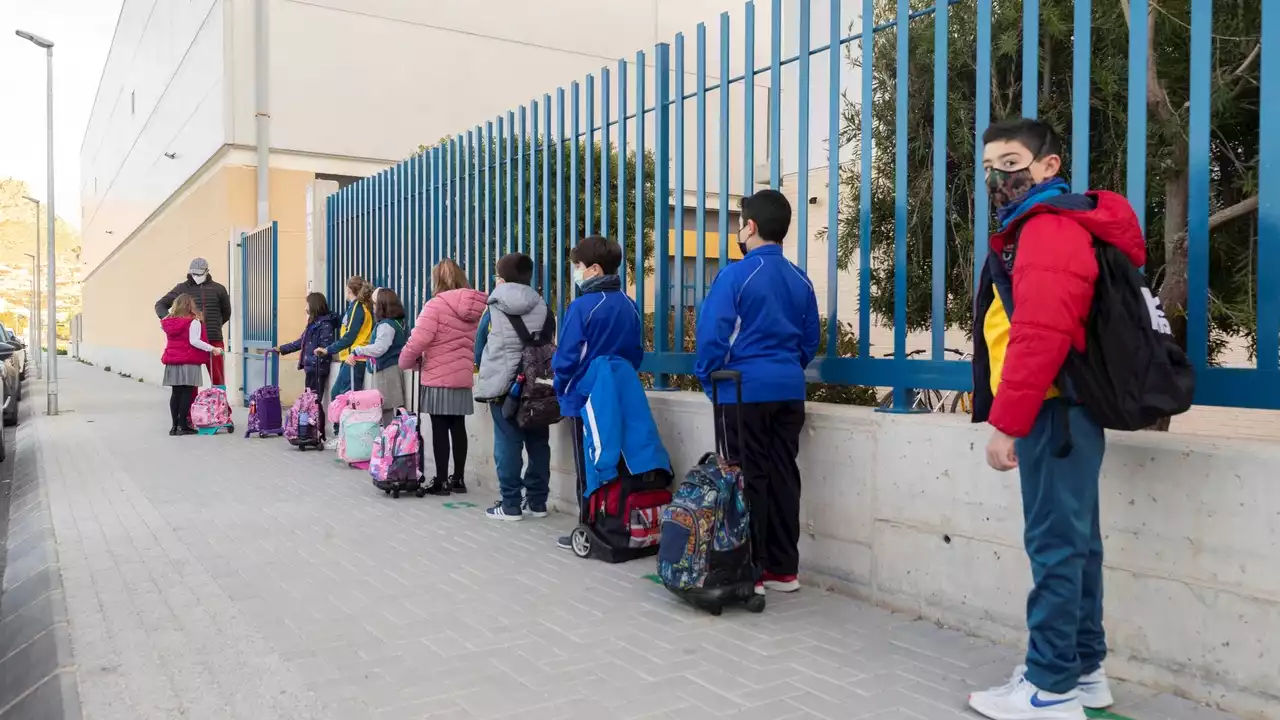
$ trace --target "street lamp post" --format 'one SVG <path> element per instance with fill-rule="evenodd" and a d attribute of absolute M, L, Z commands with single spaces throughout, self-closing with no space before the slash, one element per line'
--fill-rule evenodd
<path fill-rule="evenodd" d="M 46 387 L 47 391 L 47 414 L 58 415 L 56 285 L 57 268 L 56 257 L 54 167 L 53 128 L 53 42 L 30 32 L 18 30 L 16 35 L 46 50 L 47 80 L 47 232 L 47 264 L 48 303 L 47 332 L 48 341 L 47 358 L 48 366 Z"/>
<path fill-rule="evenodd" d="M 34 361 L 37 379 L 41 379 L 43 375 L 40 342 L 40 296 L 39 287 L 40 283 L 39 266 L 39 239 L 40 201 L 27 195 L 23 197 L 34 204 L 36 212 L 36 238 L 34 254 L 26 254 L 33 261 L 32 302 L 32 312 L 30 318 L 30 341 L 32 348 L 32 360 Z"/>

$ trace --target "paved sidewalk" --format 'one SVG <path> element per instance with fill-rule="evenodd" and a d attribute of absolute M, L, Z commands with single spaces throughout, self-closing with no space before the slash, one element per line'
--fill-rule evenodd
<path fill-rule="evenodd" d="M 336 466 L 331 453 L 297 453 L 280 440 L 167 436 L 167 391 L 73 363 L 62 363 L 62 416 L 33 419 L 42 479 L 48 485 L 85 718 L 89 720 L 332 718 L 336 720 L 419 718 L 705 718 L 911 718 L 960 720 L 966 690 L 1006 680 L 1020 653 L 812 589 L 790 597 L 771 593 L 765 615 L 728 611 L 719 619 L 695 613 L 645 577 L 653 565 L 643 561 L 617 566 L 579 560 L 552 544 L 572 523 L 566 516 L 501 525 L 480 517 L 493 489 L 463 497 L 474 507 L 409 497 L 395 501 L 372 489 L 365 474 Z M 1228 716 L 1121 683 L 1115 712 L 1140 720 L 1216 720 Z"/>

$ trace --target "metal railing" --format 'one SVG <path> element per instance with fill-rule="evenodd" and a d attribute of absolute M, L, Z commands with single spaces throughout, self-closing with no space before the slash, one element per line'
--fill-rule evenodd
<path fill-rule="evenodd" d="M 706 262 L 723 268 L 729 261 L 730 156 L 741 152 L 742 190 L 755 188 L 756 148 L 763 139 L 770 187 L 783 185 L 783 67 L 796 65 L 796 126 L 811 128 L 810 99 L 825 97 L 829 136 L 843 141 L 827 143 L 825 268 L 809 267 L 810 132 L 798 132 L 796 168 L 784 178 L 797 197 L 794 259 L 801 267 L 825 275 L 826 352 L 808 368 L 812 381 L 894 388 L 895 407 L 907 406 L 906 389 L 971 390 L 969 362 L 946 359 L 947 308 L 976 286 L 990 230 L 980 136 L 992 118 L 993 0 L 940 0 L 915 11 L 908 0 L 862 0 L 861 17 L 851 24 L 841 17 L 842 0 L 797 0 L 796 53 L 783 57 L 782 0 L 770 0 L 768 62 L 756 64 L 756 3 L 744 6 L 743 73 L 731 74 L 730 15 L 720 17 L 719 79 L 708 78 L 706 26 L 698 25 L 691 73 L 683 34 L 625 60 L 457 135 L 329 197 L 327 237 L 329 299 L 340 300 L 344 278 L 355 273 L 399 291 L 412 318 L 430 295 L 429 269 L 443 257 L 457 259 L 478 289 L 491 289 L 494 263 L 503 253 L 518 250 L 534 257 L 537 286 L 561 311 L 574 292 L 567 280 L 566 255 L 581 235 L 607 233 L 624 245 L 624 275 L 642 311 L 652 315 L 653 345 L 643 364 L 661 386 L 666 375 L 691 373 L 694 355 L 685 339 L 684 196 L 692 184 L 696 234 L 693 305 L 705 295 Z M 1210 187 L 1216 172 L 1210 153 L 1213 1 L 1190 0 L 1190 93 L 1187 105 L 1188 196 L 1186 337 L 1189 354 L 1199 371 L 1198 403 L 1280 409 L 1280 133 L 1260 133 L 1257 147 L 1256 324 L 1243 330 L 1256 341 L 1257 368 L 1213 367 L 1210 359 Z M 893 358 L 869 353 L 873 321 L 873 185 L 893 186 L 892 268 L 907 268 L 909 247 L 925 247 L 931 258 L 928 329 L 928 359 L 908 359 L 908 272 L 898 271 L 879 291 L 892 297 Z M 1148 0 L 1129 0 L 1125 193 L 1143 220 L 1154 211 L 1148 199 Z M 1070 178 L 1075 191 L 1090 188 L 1090 97 L 1094 3 L 1075 0 L 1072 11 L 1070 93 Z M 948 137 L 951 19 L 963 11 L 973 30 L 973 90 L 971 138 Z M 1280 3 L 1263 2 L 1260 11 L 1258 101 L 1260 126 L 1280 118 Z M 909 136 L 908 125 L 912 43 L 920 41 L 913 20 L 932 24 L 932 138 Z M 850 357 L 838 351 L 841 284 L 840 226 L 851 218 L 857 221 L 856 274 L 858 352 Z M 1041 106 L 1040 19 L 1042 0 L 1022 0 L 1021 115 L 1035 117 Z M 952 146 L 971 147 L 963 181 L 972 185 L 972 248 L 956 247 L 947 227 L 954 209 L 947 197 Z M 908 145 L 928 142 L 932 231 L 909 236 L 910 195 Z M 892 122 L 893 177 L 875 165 L 875 129 Z M 894 80 L 871 74 L 889 45 L 860 41 L 881 32 L 893 33 Z M 945 259 L 972 251 L 972 280 L 948 278 Z M 707 250 L 708 197 L 717 197 L 718 249 Z M 858 204 L 840 205 L 848 172 L 856 172 Z M 893 92 L 893 119 L 877 116 L 876 92 Z M 824 41 L 814 44 L 813 7 L 826 7 Z M 718 188 L 708 188 L 708 148 L 718 149 Z M 827 88 L 810 87 L 815 58 L 827 64 Z M 756 93 L 768 93 L 767 123 L 760 134 Z M 717 94 L 716 131 L 708 134 L 709 95 Z M 743 123 L 741 149 L 731 147 L 731 121 Z M 841 81 L 857 77 L 859 93 L 845 100 Z M 741 116 L 731 104 L 731 86 L 741 86 Z M 843 162 L 841 147 L 856 146 L 856 163 Z M 877 25 L 877 8 L 893 11 Z M 686 133 L 691 108 L 695 131 Z"/>

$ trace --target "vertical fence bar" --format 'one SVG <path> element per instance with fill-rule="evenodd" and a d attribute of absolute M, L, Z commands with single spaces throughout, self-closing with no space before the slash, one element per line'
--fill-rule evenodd
<path fill-rule="evenodd" d="M 872 130 L 873 116 L 874 0 L 862 0 L 860 49 L 861 53 L 860 79 L 861 93 L 860 135 L 858 148 L 860 163 L 859 220 L 859 330 L 858 337 L 860 358 L 868 358 L 870 354 L 870 339 L 872 312 L 870 296 L 872 255 L 871 250 L 871 212 L 873 136 Z M 985 3 L 989 6 L 990 0 L 977 0 L 980 7 Z"/>
<path fill-rule="evenodd" d="M 559 87 L 556 96 L 557 119 L 556 166 L 556 264 L 557 272 L 554 290 L 556 298 L 557 319 L 562 320 L 566 305 L 565 284 L 566 257 L 565 248 L 565 235 L 564 156 L 566 137 L 566 124 L 565 120 L 566 106 L 566 96 L 564 88 Z M 563 323 L 558 323 L 558 327 Z"/>
<path fill-rule="evenodd" d="M 655 48 L 655 160 L 654 183 L 655 188 L 654 217 L 654 288 L 655 292 L 653 350 L 659 358 L 667 351 L 668 313 L 667 283 L 668 275 L 666 264 L 669 244 L 668 229 L 670 217 L 669 203 L 663 201 L 670 196 L 670 173 L 671 169 L 670 144 L 670 46 L 661 42 Z M 643 219 L 640 208 L 643 182 L 637 180 L 637 214 L 636 269 L 637 303 L 643 313 L 644 305 L 640 290 L 643 286 L 643 253 L 642 249 Z M 654 388 L 661 389 L 667 386 L 667 374 L 654 373 Z M 644 62 L 638 58 L 637 66 L 643 70 Z M 643 167 L 643 163 L 637 160 L 638 167 Z M 643 96 L 640 103 L 643 109 Z"/>
<path fill-rule="evenodd" d="M 481 260 L 480 269 L 477 273 L 478 282 L 477 287 L 488 291 L 490 285 L 489 270 L 495 263 L 493 252 L 495 241 L 494 232 L 497 226 L 498 203 L 495 195 L 498 187 L 497 172 L 497 155 L 495 147 L 494 120 L 489 120 L 486 124 L 484 147 L 485 187 L 484 194 L 485 214 L 485 223 L 483 240 L 481 244 Z"/>
<path fill-rule="evenodd" d="M 503 246 L 503 253 L 511 253 L 516 232 L 514 225 L 516 215 L 514 201 L 515 155 L 514 151 L 515 147 L 516 127 L 515 115 L 514 111 L 508 111 L 506 121 L 507 131 L 505 149 L 505 176 L 506 180 L 504 212 L 506 231 Z"/>
<path fill-rule="evenodd" d="M 325 244 L 327 262 L 326 267 L 324 292 L 328 298 L 333 298 L 333 264 L 337 258 L 334 251 L 335 243 L 335 229 L 337 221 L 337 201 L 341 194 L 340 192 L 331 195 L 325 199 L 326 213 Z"/>
<path fill-rule="evenodd" d="M 1280 56 L 1280 9 L 1274 0 L 1262 2 L 1261 32 L 1260 89 L 1259 121 L 1260 131 L 1258 190 L 1259 201 L 1258 218 L 1257 366 L 1260 371 L 1275 371 L 1280 363 L 1280 146 L 1275 129 L 1280 123 Z M 1269 40 L 1271 44 L 1270 51 L 1265 46 Z M 1274 393 L 1274 380 L 1269 387 Z"/>
<path fill-rule="evenodd" d="M 1091 60 L 1092 0 L 1074 0 L 1073 44 L 1073 52 L 1072 160 L 1071 181 L 1073 193 L 1083 194 L 1089 187 L 1090 80 Z"/>
<path fill-rule="evenodd" d="M 909 77 L 909 24 L 910 0 L 897 0 L 896 49 L 897 75 L 896 79 L 895 142 L 895 224 L 894 242 L 895 254 L 894 289 L 894 350 L 895 378 L 892 407 L 896 411 L 908 411 L 907 392 L 901 381 L 908 371 L 906 356 L 907 224 L 908 218 L 907 195 L 907 136 Z"/>
<path fill-rule="evenodd" d="M 830 0 L 829 24 L 828 71 L 829 76 L 828 99 L 828 168 L 827 269 L 827 357 L 839 357 L 838 269 L 840 165 L 839 161 L 841 114 L 840 74 L 841 70 L 841 0 Z"/>
<path fill-rule="evenodd" d="M 720 17 L 720 31 L 719 148 L 718 168 L 719 174 L 718 227 L 719 242 L 717 266 L 717 274 L 728 265 L 728 260 L 730 173 L 729 154 L 730 150 L 730 80 L 731 76 L 730 57 L 730 17 L 728 12 L 723 12 Z"/>
<path fill-rule="evenodd" d="M 801 0 L 799 16 L 799 81 L 798 124 L 799 128 L 797 186 L 797 202 L 800 206 L 797 210 L 797 265 L 803 270 L 807 270 L 808 242 L 808 225 L 809 171 L 810 161 L 809 154 L 810 116 L 809 108 L 811 65 L 811 0 Z M 905 26 L 906 19 L 900 18 L 900 28 Z"/>
<path fill-rule="evenodd" d="M 551 284 L 551 263 L 552 255 L 550 250 L 551 234 L 550 216 L 551 210 L 550 202 L 552 189 L 550 172 L 551 164 L 550 154 L 554 145 L 550 94 L 544 94 L 542 103 L 543 115 L 543 143 L 541 155 L 542 173 L 542 234 L 541 243 L 542 281 L 539 289 L 545 294 L 550 292 Z"/>
<path fill-rule="evenodd" d="M 478 124 L 472 131 L 471 165 L 473 169 L 473 176 L 470 185 L 472 191 L 468 206 L 472 216 L 472 230 L 468 247 L 468 264 L 472 281 L 472 287 L 480 287 L 480 275 L 482 271 L 481 260 L 481 211 L 482 207 L 481 196 L 481 170 L 483 166 L 481 161 L 482 153 L 483 129 Z"/>
<path fill-rule="evenodd" d="M 571 136 L 570 140 L 569 199 L 570 214 L 569 229 L 569 240 L 571 248 L 576 248 L 579 237 L 579 188 L 578 184 L 579 176 L 579 150 L 582 146 L 580 138 L 580 82 L 574 81 L 571 86 Z M 578 294 L 578 289 L 572 281 L 569 285 L 569 297 L 575 300 Z M 585 151 L 590 155 L 590 147 Z"/>
<path fill-rule="evenodd" d="M 452 206 L 453 236 L 450 257 L 465 267 L 465 258 L 461 255 L 462 240 L 465 235 L 465 212 L 464 199 L 462 193 L 463 179 L 465 175 L 465 161 L 463 156 L 465 145 L 461 135 L 455 137 L 452 154 L 453 158 L 454 172 L 451 178 L 452 192 Z"/>
<path fill-rule="evenodd" d="M 594 194 L 593 189 L 595 180 L 594 171 L 594 158 L 596 153 L 595 138 L 595 80 L 593 75 L 588 74 L 586 78 L 586 139 L 584 180 L 585 200 L 585 229 L 584 236 L 591 236 L 594 232 Z M 605 222 L 602 217 L 602 227 Z"/>
<path fill-rule="evenodd" d="M 633 247 L 635 259 L 634 278 L 635 288 L 635 299 L 643 320 L 645 310 L 644 225 L 644 212 L 646 145 L 645 115 L 646 111 L 646 56 L 644 51 L 638 51 L 636 57 L 635 66 L 637 71 L 636 90 L 636 135 L 634 236 Z M 626 266 L 626 257 L 624 252 L 622 268 Z M 659 196 L 655 195 L 655 205 Z M 624 289 L 626 282 L 625 277 L 623 283 Z M 655 123 L 658 116 L 655 112 Z"/>
<path fill-rule="evenodd" d="M 1146 160 L 1147 138 L 1147 58 L 1148 32 L 1147 28 L 1149 8 L 1148 0 L 1130 0 L 1130 22 L 1128 76 L 1128 119 L 1127 138 L 1126 193 L 1145 233 L 1146 223 Z"/>
<path fill-rule="evenodd" d="M 626 292 L 627 245 L 626 234 L 626 214 L 628 207 L 626 196 L 627 186 L 627 152 L 628 77 L 628 64 L 626 60 L 620 59 L 617 66 L 618 76 L 617 84 L 618 106 L 618 143 L 616 176 L 617 190 L 617 234 L 616 239 L 622 250 L 623 261 L 619 267 L 619 273 L 623 292 Z M 643 101 L 637 109 L 637 121 L 643 121 Z M 638 66 L 642 74 L 644 66 Z"/>
<path fill-rule="evenodd" d="M 983 165 L 983 150 L 982 135 L 990 124 L 991 94 L 992 8 L 992 0 L 977 0 L 976 27 L 975 125 L 974 230 L 974 252 L 973 287 L 976 294 L 987 255 L 990 212 L 986 175 Z"/>
<path fill-rule="evenodd" d="M 445 144 L 440 144 L 434 149 L 433 210 L 435 220 L 433 228 L 433 263 L 438 263 L 446 257 L 444 245 L 447 234 L 447 215 L 445 211 L 445 157 L 447 150 Z"/>
<path fill-rule="evenodd" d="M 541 189 L 538 180 L 538 156 L 540 140 L 539 129 L 539 102 L 535 99 L 530 101 L 531 131 L 529 161 L 529 177 L 530 181 L 529 204 L 529 225 L 528 246 L 522 247 L 522 251 L 529 255 L 533 261 L 534 275 L 532 282 L 535 288 L 538 289 L 538 255 L 537 251 L 538 235 L 538 209 Z"/>
<path fill-rule="evenodd" d="M 609 68 L 603 67 L 600 72 L 601 112 L 601 148 L 600 171 L 600 234 L 605 236 L 608 232 L 609 224 L 610 167 L 612 155 L 611 130 L 611 73 Z"/>
<path fill-rule="evenodd" d="M 1188 254 L 1187 273 L 1188 291 L 1186 341 L 1187 354 L 1194 368 L 1199 369 L 1207 367 L 1208 351 L 1208 324 L 1207 309 L 1209 265 L 1210 153 L 1212 32 L 1212 0 L 1192 0 L 1191 7 L 1188 166 Z"/>
<path fill-rule="evenodd" d="M 706 202 L 707 182 L 706 133 L 707 107 L 706 70 L 706 25 L 701 23 L 697 26 L 696 47 L 696 152 L 697 158 L 696 162 L 697 194 L 696 203 L 695 296 L 693 304 L 695 315 L 699 311 L 705 295 Z"/>
<path fill-rule="evenodd" d="M 755 3 L 749 0 L 745 5 L 744 30 L 744 96 L 743 111 L 744 133 L 744 174 L 742 191 L 744 196 L 751 196 L 755 183 L 754 137 L 755 129 L 755 64 Z"/>
<path fill-rule="evenodd" d="M 1023 0 L 1023 21 L 1022 25 L 1023 47 L 1022 70 L 1022 115 L 1027 118 L 1036 119 L 1038 111 L 1039 31 L 1039 0 Z"/>
<path fill-rule="evenodd" d="M 656 260 L 664 264 L 670 262 L 673 269 L 671 305 L 674 309 L 674 342 L 671 349 L 675 352 L 684 351 L 685 206 L 685 131 L 686 127 L 685 108 L 685 38 L 680 32 L 675 38 L 674 105 L 674 160 L 673 164 L 674 200 L 672 211 L 674 216 L 673 249 L 671 255 L 661 254 Z M 655 307 L 662 313 L 667 313 L 667 304 Z"/>
<path fill-rule="evenodd" d="M 949 8 L 949 0 L 937 0 L 935 7 L 935 28 L 933 173 L 932 261 L 931 334 L 933 360 L 945 360 L 946 288 L 947 247 L 946 242 L 947 200 L 946 186 L 947 166 L 947 128 Z"/>
<path fill-rule="evenodd" d="M 781 185 L 781 92 L 782 14 L 782 0 L 772 0 L 771 17 L 770 86 L 768 155 L 770 160 L 770 186 L 777 191 Z M 864 37 L 870 37 L 869 31 Z"/>
<path fill-rule="evenodd" d="M 525 228 L 526 224 L 525 211 L 526 176 L 525 153 L 526 149 L 527 115 L 526 108 L 522 106 L 519 110 L 519 131 L 518 154 L 516 161 L 518 169 L 516 217 L 517 231 L 515 248 L 508 252 L 524 252 L 525 246 Z"/>

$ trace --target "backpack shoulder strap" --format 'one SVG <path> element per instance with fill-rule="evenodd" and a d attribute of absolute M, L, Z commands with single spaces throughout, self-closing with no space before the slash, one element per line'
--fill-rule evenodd
<path fill-rule="evenodd" d="M 544 334 L 541 330 L 536 334 L 530 333 L 521 316 L 503 312 L 511 323 L 522 343 L 526 346 L 533 346 L 535 347 L 547 344 L 547 340 L 544 338 Z"/>

